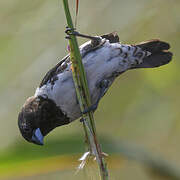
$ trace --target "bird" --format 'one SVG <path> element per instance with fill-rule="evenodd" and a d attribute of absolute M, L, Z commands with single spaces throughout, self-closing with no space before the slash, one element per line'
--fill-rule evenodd
<path fill-rule="evenodd" d="M 71 63 L 69 54 L 56 64 L 53 68 L 48 71 L 42 80 L 34 95 L 26 100 L 18 115 L 18 125 L 21 135 L 29 142 L 39 145 L 43 145 L 44 137 L 54 129 L 59 126 L 66 125 L 81 117 L 83 113 L 96 110 L 99 102 L 117 77 L 128 70 L 143 68 L 153 68 L 168 64 L 172 59 L 173 53 L 169 51 L 170 47 L 169 43 L 156 39 L 151 40 L 131 45 L 127 44 L 123 44 L 119 41 L 119 37 L 116 32 L 114 32 L 100 36 L 90 36 L 81 34 L 78 32 L 67 28 L 66 33 L 68 34 L 67 38 L 70 38 L 70 35 L 74 35 L 87 38 L 91 40 L 86 42 L 79 47 L 82 60 L 87 78 L 88 86 L 90 93 L 90 97 L 92 106 L 83 112 L 81 112 L 77 98 L 72 75 Z"/>

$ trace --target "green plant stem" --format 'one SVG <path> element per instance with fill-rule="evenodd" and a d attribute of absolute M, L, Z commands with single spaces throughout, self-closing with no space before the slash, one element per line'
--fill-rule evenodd
<path fill-rule="evenodd" d="M 84 67 L 82 63 L 82 60 L 77 41 L 76 37 L 74 35 L 70 35 L 69 43 L 70 49 L 70 57 L 72 64 L 71 66 L 73 78 L 77 96 L 81 111 L 82 112 L 91 105 L 89 90 L 85 72 Z M 86 114 L 82 114 L 82 118 L 84 119 L 83 124 L 84 129 L 89 147 L 90 152 L 94 154 L 98 163 L 100 171 L 101 179 L 104 180 L 108 180 L 108 173 L 105 161 L 102 155 L 102 152 L 99 144 L 97 139 L 95 125 L 94 121 L 93 112 L 90 112 Z M 66 17 L 67 21 L 68 27 L 72 29 L 74 28 L 72 21 L 72 20 L 69 9 L 68 0 L 63 0 L 63 3 Z"/>

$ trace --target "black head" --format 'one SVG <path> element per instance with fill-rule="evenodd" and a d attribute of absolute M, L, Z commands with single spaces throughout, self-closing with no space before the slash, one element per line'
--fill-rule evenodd
<path fill-rule="evenodd" d="M 69 123 L 69 118 L 65 115 L 62 112 L 56 105 L 53 100 L 47 99 L 49 98 L 39 97 L 31 97 L 26 100 L 26 101 L 18 117 L 18 125 L 21 133 L 24 138 L 28 141 L 39 145 L 43 145 L 43 138 L 52 130 L 58 126 L 64 125 Z"/>

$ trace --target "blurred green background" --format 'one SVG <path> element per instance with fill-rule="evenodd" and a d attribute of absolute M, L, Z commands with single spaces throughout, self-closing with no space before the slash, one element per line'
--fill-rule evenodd
<path fill-rule="evenodd" d="M 80 1 L 80 11 L 78 17 L 78 30 L 83 33 L 93 35 L 99 35 L 110 32 L 115 31 L 119 34 L 121 42 L 126 43 L 133 43 L 156 38 L 169 42 L 171 45 L 171 50 L 174 54 L 173 61 L 168 65 L 155 69 L 134 70 L 121 75 L 115 82 L 101 102 L 95 116 L 98 134 L 102 145 L 103 151 L 109 154 L 107 158 L 108 166 L 110 173 L 110 179 L 114 180 L 125 179 L 151 180 L 152 179 L 165 179 L 165 177 L 161 177 L 156 173 L 148 170 L 148 165 L 140 160 L 144 150 L 152 155 L 165 160 L 172 163 L 177 169 L 180 164 L 180 144 L 179 140 L 180 136 L 180 94 L 180 63 L 178 60 L 180 57 L 180 0 L 125 0 L 127 1 L 100 0 Z M 19 132 L 17 125 L 17 117 L 20 110 L 27 97 L 33 95 L 35 90 L 46 72 L 58 62 L 61 58 L 67 54 L 67 41 L 64 32 L 66 24 L 62 2 L 61 0 L 34 0 L 30 1 L 16 0 L 0 0 L 0 20 L 1 24 L 0 31 L 0 118 L 1 122 L 0 129 L 0 179 L 20 180 L 73 179 L 99 179 L 96 165 L 90 161 L 85 169 L 75 175 L 76 169 L 79 163 L 78 160 L 85 150 L 84 143 L 84 134 L 82 126 L 78 120 L 69 125 L 57 128 L 45 138 L 45 145 L 41 147 L 25 142 Z M 69 0 L 74 15 L 75 9 L 75 0 Z M 87 40 L 82 39 L 78 39 L 80 44 Z M 138 158 L 132 158 L 138 154 Z"/>

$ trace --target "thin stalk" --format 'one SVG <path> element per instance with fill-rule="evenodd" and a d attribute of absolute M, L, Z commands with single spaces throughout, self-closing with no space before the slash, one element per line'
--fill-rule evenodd
<path fill-rule="evenodd" d="M 70 35 L 69 43 L 70 49 L 70 57 L 72 64 L 71 66 L 73 78 L 77 96 L 81 111 L 82 112 L 91 105 L 89 90 L 85 72 L 84 67 L 82 63 L 82 60 L 77 41 L 76 37 L 74 35 Z M 93 112 L 88 112 L 90 113 L 84 114 L 82 116 L 83 120 L 84 118 L 83 125 L 84 129 L 88 142 L 90 152 L 94 154 L 98 163 L 100 171 L 101 179 L 104 180 L 108 180 L 108 173 L 107 169 L 106 164 L 102 155 L 102 151 L 97 139 L 95 126 Z M 68 0 L 63 0 L 63 3 L 66 17 L 67 21 L 68 27 L 72 29 L 74 28 L 72 21 L 72 20 L 69 9 Z"/>

